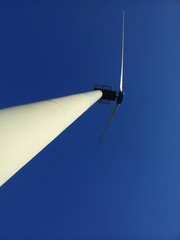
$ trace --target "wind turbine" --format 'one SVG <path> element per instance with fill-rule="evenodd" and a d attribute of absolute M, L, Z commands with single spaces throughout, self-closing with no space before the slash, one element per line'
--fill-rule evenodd
<path fill-rule="evenodd" d="M 100 143 L 114 115 L 117 109 L 122 102 L 123 100 L 124 95 L 123 88 L 123 69 L 124 51 L 124 12 L 123 10 L 123 15 L 122 32 L 122 50 L 121 63 L 121 67 L 120 80 L 119 91 L 117 95 L 116 91 L 112 91 L 111 89 L 107 89 L 107 87 L 102 85 L 95 85 L 94 90 L 101 90 L 103 93 L 102 99 L 110 101 L 110 100 L 115 101 L 116 99 L 116 103 L 113 109 L 108 121 L 102 134 L 99 140 L 98 144 Z"/>
<path fill-rule="evenodd" d="M 112 91 L 111 87 L 107 89 L 104 85 L 100 87 L 95 86 L 94 91 L 58 98 L 23 105 L 0 109 L 0 186 L 2 185 L 42 150 L 62 132 L 78 118 L 96 102 L 106 100 L 104 101 L 116 100 L 116 104 L 111 114 L 110 118 L 100 139 L 101 140 L 114 114 L 118 107 L 122 102 L 124 94 L 123 91 L 123 62 L 124 40 L 124 11 L 123 14 L 123 24 L 122 47 L 122 61 L 121 66 L 120 89 L 118 95 L 116 95 L 116 91 Z"/>

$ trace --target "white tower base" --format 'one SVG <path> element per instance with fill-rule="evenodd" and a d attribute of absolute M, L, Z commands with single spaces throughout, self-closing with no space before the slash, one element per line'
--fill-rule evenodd
<path fill-rule="evenodd" d="M 100 90 L 58 98 L 45 101 L 13 107 L 0 110 L 0 186 L 3 184 L 36 155 L 55 138 L 98 100 L 102 97 L 102 92 Z"/>

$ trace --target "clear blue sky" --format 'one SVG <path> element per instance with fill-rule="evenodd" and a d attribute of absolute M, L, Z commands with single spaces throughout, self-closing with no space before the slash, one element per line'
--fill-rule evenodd
<path fill-rule="evenodd" d="M 73 1 L 28 1 L 0 0 L 0 107 L 3 108 L 92 90 L 94 83 L 110 85 L 116 90 L 119 84 L 121 49 L 122 11 L 125 10 L 125 20 L 124 101 L 112 121 L 99 147 L 96 145 L 114 105 L 107 105 L 96 104 L 90 109 L 4 185 L 0 189 L 0 240 L 44 240 L 48 239 L 75 240 L 120 240 L 180 240 L 180 0 L 132 1 L 83 0 Z"/>

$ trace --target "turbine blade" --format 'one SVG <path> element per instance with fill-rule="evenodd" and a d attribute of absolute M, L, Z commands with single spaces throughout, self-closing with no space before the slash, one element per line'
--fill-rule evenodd
<path fill-rule="evenodd" d="M 124 10 L 123 12 L 123 17 L 122 32 L 122 50 L 121 65 L 121 69 L 120 84 L 120 92 L 123 92 L 123 66 L 124 52 Z"/>
<path fill-rule="evenodd" d="M 106 131 L 108 126 L 109 126 L 110 122 L 112 119 L 112 118 L 116 111 L 119 105 L 120 104 L 116 104 L 113 109 L 107 124 L 99 140 L 98 144 L 99 146 L 100 141 L 101 143 L 102 138 L 104 135 Z"/>

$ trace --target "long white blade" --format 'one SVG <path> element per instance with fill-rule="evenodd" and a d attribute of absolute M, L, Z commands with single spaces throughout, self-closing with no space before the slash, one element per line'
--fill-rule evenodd
<path fill-rule="evenodd" d="M 124 52 L 124 10 L 123 13 L 123 22 L 122 37 L 122 52 L 121 65 L 121 69 L 120 84 L 120 90 L 122 93 L 123 89 L 123 66 Z"/>
<path fill-rule="evenodd" d="M 120 104 L 116 104 L 113 109 L 107 124 L 102 134 L 98 143 L 99 144 L 102 139 L 102 138 L 104 135 L 106 130 L 109 125 L 111 120 L 112 120 L 112 118 L 116 111 L 119 105 Z"/>

